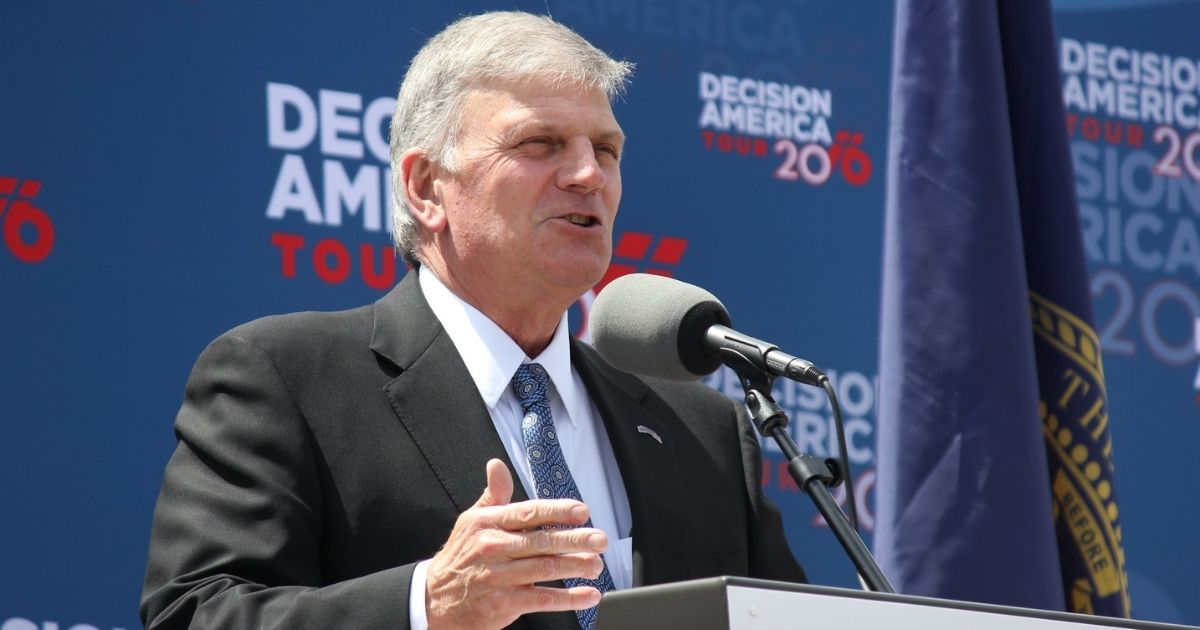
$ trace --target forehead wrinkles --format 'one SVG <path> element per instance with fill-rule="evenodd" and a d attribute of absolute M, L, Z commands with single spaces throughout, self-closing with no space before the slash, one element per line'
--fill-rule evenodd
<path fill-rule="evenodd" d="M 464 109 L 463 137 L 481 132 L 504 139 L 528 133 L 546 133 L 564 135 L 585 134 L 597 140 L 610 141 L 623 139 L 623 133 L 613 114 L 607 98 L 600 92 L 593 89 L 549 86 L 532 83 L 488 85 L 473 88 L 467 96 Z"/>
<path fill-rule="evenodd" d="M 473 90 L 467 97 L 462 113 L 463 121 L 459 127 L 458 142 L 473 149 L 490 148 L 510 134 L 514 128 L 522 125 L 534 115 L 529 106 L 508 93 L 494 90 Z"/>

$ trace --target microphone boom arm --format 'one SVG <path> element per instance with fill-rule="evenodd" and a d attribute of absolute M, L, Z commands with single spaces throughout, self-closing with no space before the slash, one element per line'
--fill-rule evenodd
<path fill-rule="evenodd" d="M 755 425 L 761 434 L 774 439 L 787 459 L 789 473 L 797 484 L 811 499 L 850 558 L 868 588 L 874 592 L 891 593 L 895 592 L 857 532 L 832 496 L 827 487 L 836 485 L 847 471 L 840 471 L 836 459 L 821 460 L 811 455 L 800 453 L 786 428 L 788 420 L 785 412 L 770 395 L 774 378 L 753 360 L 727 346 L 719 350 L 722 361 L 737 373 L 746 394 L 746 404 Z"/>

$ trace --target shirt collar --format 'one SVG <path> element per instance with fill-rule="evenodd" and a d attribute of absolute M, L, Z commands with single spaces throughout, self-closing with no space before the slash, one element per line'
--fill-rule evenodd
<path fill-rule="evenodd" d="M 429 305 L 458 350 L 484 402 L 489 409 L 493 409 L 508 389 L 518 367 L 525 362 L 537 362 L 545 368 L 573 424 L 579 416 L 577 409 L 581 403 L 570 361 L 570 347 L 567 316 L 565 312 L 548 346 L 537 358 L 529 359 L 518 345 L 492 320 L 448 289 L 433 272 L 422 266 L 418 268 L 419 284 Z"/>

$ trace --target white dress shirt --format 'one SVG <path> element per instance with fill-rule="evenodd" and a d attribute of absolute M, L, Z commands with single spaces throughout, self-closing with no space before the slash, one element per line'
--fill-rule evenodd
<path fill-rule="evenodd" d="M 565 459 L 582 497 L 589 508 L 593 525 L 608 534 L 609 548 L 603 555 L 617 590 L 632 587 L 632 561 L 631 516 L 627 496 L 604 425 L 579 376 L 571 364 L 567 317 L 565 313 L 549 345 L 538 357 L 532 359 L 497 325 L 481 312 L 454 294 L 429 270 L 421 266 L 418 271 L 420 287 L 429 305 L 458 350 L 488 410 L 497 432 L 528 496 L 536 497 L 521 428 L 524 411 L 511 386 L 511 381 L 521 363 L 540 363 L 549 374 L 551 411 Z M 428 628 L 425 606 L 426 579 L 428 564 L 427 560 L 416 565 L 410 591 L 410 626 L 415 630 Z"/>

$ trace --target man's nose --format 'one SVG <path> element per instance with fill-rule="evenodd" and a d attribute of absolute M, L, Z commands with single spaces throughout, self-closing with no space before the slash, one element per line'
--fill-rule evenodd
<path fill-rule="evenodd" d="M 558 176 L 559 180 L 558 184 L 560 188 L 584 194 L 592 193 L 602 189 L 606 182 L 607 177 L 596 155 L 596 150 L 589 139 L 580 139 L 570 143 L 568 149 L 565 153 L 566 161 L 559 170 Z"/>

